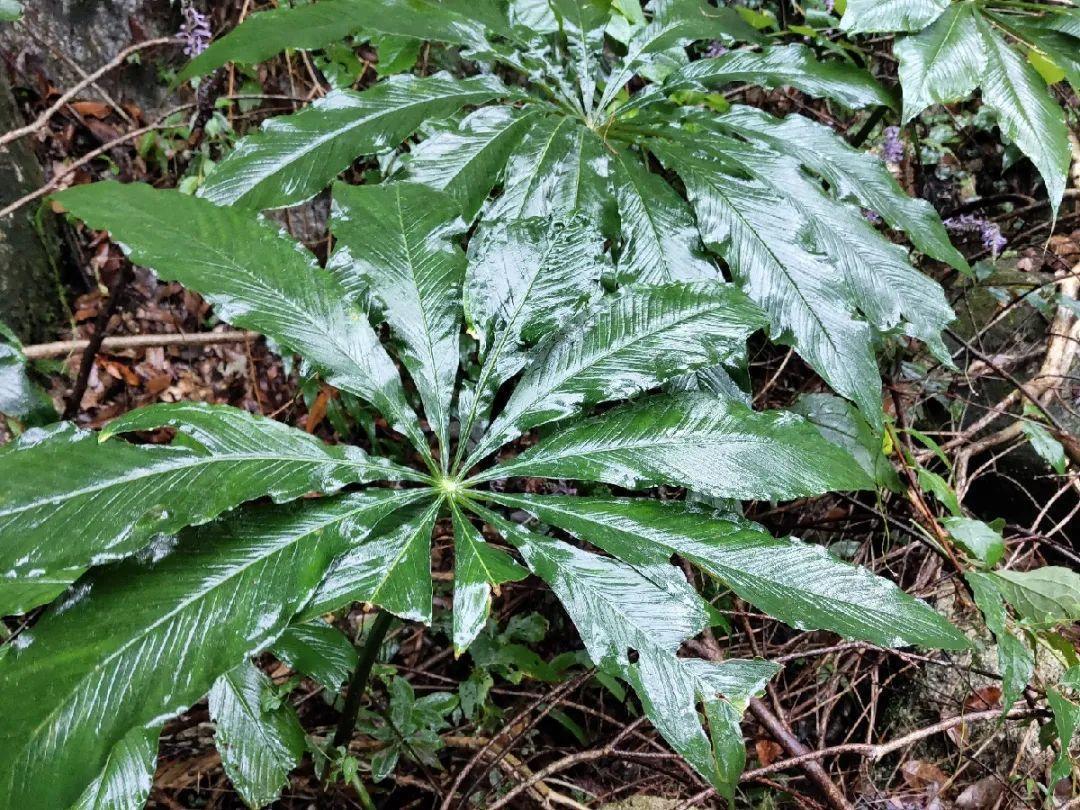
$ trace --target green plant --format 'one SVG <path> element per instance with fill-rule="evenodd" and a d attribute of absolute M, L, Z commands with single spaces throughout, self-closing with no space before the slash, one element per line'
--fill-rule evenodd
<path fill-rule="evenodd" d="M 1080 8 L 1072 4 L 1025 2 L 1018 0 L 929 0 L 921 3 L 908 0 L 848 0 L 841 24 L 848 33 L 900 33 L 893 50 L 899 62 L 899 78 L 903 91 L 903 119 L 905 123 L 933 104 L 961 101 L 979 89 L 983 103 L 995 114 L 1002 134 L 1032 160 L 1044 180 L 1051 204 L 1055 210 L 1062 200 L 1071 158 L 1065 114 L 1047 86 L 1065 80 L 1080 93 Z"/>
<path fill-rule="evenodd" d="M 737 499 L 787 499 L 876 486 L 879 466 L 867 447 L 883 421 L 874 343 L 902 333 L 918 337 L 944 357 L 939 331 L 952 315 L 940 288 L 864 218 L 861 207 L 877 212 L 925 253 L 967 269 L 930 206 L 906 197 L 883 165 L 799 115 L 779 120 L 747 106 L 725 107 L 697 91 L 731 82 L 793 85 L 855 107 L 892 101 L 870 76 L 847 64 L 817 61 L 805 47 L 779 47 L 688 62 L 684 46 L 700 37 L 758 37 L 737 15 L 691 0 L 657 3 L 650 14 L 587 0 L 497 3 L 332 0 L 253 17 L 194 63 L 193 72 L 224 58 L 259 59 L 288 44 L 312 48 L 364 24 L 387 36 L 423 37 L 458 44 L 485 72 L 468 78 L 397 76 L 360 93 L 339 91 L 241 141 L 194 197 L 139 185 L 101 183 L 69 189 L 54 198 L 72 215 L 110 233 L 133 261 L 200 292 L 223 320 L 261 332 L 331 385 L 372 405 L 405 447 L 391 460 L 228 407 L 182 403 L 136 409 L 95 434 L 68 424 L 29 431 L 0 453 L 0 614 L 22 613 L 51 601 L 45 615 L 0 651 L 0 804 L 11 807 L 92 806 L 103 790 L 142 802 L 160 726 L 210 691 L 233 782 L 253 805 L 274 797 L 301 754 L 296 717 L 275 700 L 249 658 L 267 648 L 298 660 L 309 621 L 361 600 L 413 622 L 433 619 L 429 543 L 436 520 L 450 519 L 455 537 L 453 643 L 464 651 L 486 624 L 492 587 L 535 573 L 560 598 L 599 671 L 628 682 L 661 735 L 722 793 L 731 798 L 745 759 L 740 712 L 778 667 L 764 660 L 711 662 L 677 656 L 682 643 L 719 619 L 670 559 L 675 555 L 709 573 L 746 601 L 795 627 L 825 629 L 885 646 L 964 647 L 967 640 L 937 613 L 890 583 L 798 539 L 777 539 L 739 514 Z M 795 349 L 860 411 L 809 403 L 834 438 L 793 412 L 753 411 L 740 388 L 748 336 L 762 329 Z M 359 156 L 392 150 L 428 120 L 430 133 L 381 184 L 333 185 L 335 250 L 325 268 L 252 210 L 294 204 L 319 192 Z M 589 496 L 524 494 L 490 484 L 516 478 L 568 479 L 595 484 Z M 603 554 L 509 520 L 505 510 L 522 510 Z M 608 487 L 645 491 L 659 485 L 686 491 L 683 499 L 614 496 Z M 136 445 L 119 435 L 172 429 L 170 444 Z M 341 684 L 341 650 L 318 667 L 326 683 Z M 607 65 L 605 30 L 626 53 Z M 625 85 L 637 75 L 652 81 L 630 96 Z M 496 77 L 509 69 L 522 75 L 516 85 Z"/>

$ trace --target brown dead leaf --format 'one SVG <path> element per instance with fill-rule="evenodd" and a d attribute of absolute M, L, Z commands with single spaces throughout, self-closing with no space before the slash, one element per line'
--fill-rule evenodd
<path fill-rule="evenodd" d="M 911 788 L 920 791 L 932 786 L 942 786 L 948 779 L 947 775 L 935 764 L 920 760 L 910 760 L 905 762 L 901 769 L 904 780 Z"/>
<path fill-rule="evenodd" d="M 991 774 L 970 785 L 957 797 L 955 805 L 958 810 L 988 810 L 995 804 L 1002 793 L 1003 787 L 1000 777 Z"/>
<path fill-rule="evenodd" d="M 969 694 L 964 703 L 965 710 L 971 712 L 982 711 L 999 708 L 1002 696 L 1002 690 L 998 687 L 994 685 L 987 685 L 976 690 Z"/>
<path fill-rule="evenodd" d="M 102 119 L 107 118 L 111 113 L 111 108 L 106 103 L 98 101 L 78 101 L 70 103 L 70 107 L 81 116 Z"/>
<path fill-rule="evenodd" d="M 782 747 L 774 741 L 765 739 L 760 739 L 755 742 L 755 751 L 758 759 L 762 766 L 769 766 L 780 758 L 783 752 Z"/>

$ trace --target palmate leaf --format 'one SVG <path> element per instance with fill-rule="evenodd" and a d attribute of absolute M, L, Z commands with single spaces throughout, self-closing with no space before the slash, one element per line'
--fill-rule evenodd
<path fill-rule="evenodd" d="M 493 494 L 490 499 L 504 505 L 525 510 L 632 565 L 667 560 L 675 553 L 717 578 L 754 606 L 800 629 L 822 629 L 892 647 L 914 644 L 932 648 L 966 648 L 967 640 L 933 609 L 909 596 L 887 580 L 831 557 L 823 548 L 794 540 L 774 538 L 759 526 L 734 516 L 712 514 L 683 503 L 656 500 Z"/>
<path fill-rule="evenodd" d="M 855 304 L 841 292 L 847 287 L 843 274 L 822 253 L 811 238 L 814 225 L 789 197 L 759 179 L 746 179 L 741 166 L 724 161 L 722 155 L 701 152 L 686 144 L 658 140 L 649 147 L 683 179 L 706 245 L 723 257 L 744 289 L 770 316 L 774 340 L 790 336 L 798 352 L 837 392 L 855 401 L 874 426 L 881 425 L 880 380 L 871 348 L 871 334 L 868 325 L 854 317 Z"/>
<path fill-rule="evenodd" d="M 565 219 L 579 215 L 608 229 L 612 218 L 614 201 L 609 186 L 609 153 L 596 133 L 570 117 L 550 114 L 534 125 L 511 155 L 507 164 L 503 193 L 492 205 L 486 215 L 487 221 L 514 220 L 535 217 L 557 217 Z"/>
<path fill-rule="evenodd" d="M 754 412 L 740 402 L 722 400 L 708 394 L 687 393 L 678 395 L 657 395 L 573 424 L 512 459 L 474 477 L 475 482 L 525 476 L 593 481 L 634 489 L 665 485 L 683 487 L 719 498 L 784 500 L 836 490 L 872 489 L 872 481 L 847 452 L 827 442 L 813 426 L 793 414 L 782 412 Z"/>
<path fill-rule="evenodd" d="M 722 279 L 717 266 L 707 257 L 691 208 L 662 177 L 648 170 L 634 154 L 620 150 L 613 158 L 615 191 L 618 203 L 622 244 L 618 264 L 618 278 L 623 283 L 660 284 L 672 282 L 718 281 Z"/>
<path fill-rule="evenodd" d="M 301 619 L 313 618 L 355 601 L 371 602 L 404 619 L 430 623 L 432 613 L 432 588 L 430 572 L 430 548 L 432 531 L 441 506 L 441 499 L 406 511 L 367 536 L 365 542 L 355 545 L 335 561 L 302 613 Z M 398 511 L 404 503 L 413 503 L 425 495 L 424 490 L 406 490 L 397 492 L 382 510 Z"/>
<path fill-rule="evenodd" d="M 421 452 L 427 452 L 427 442 L 417 425 L 418 419 L 407 402 L 397 370 L 362 313 L 350 301 L 341 285 L 285 235 L 241 210 L 224 208 L 172 191 L 159 191 L 145 185 L 106 182 L 72 188 L 54 197 L 69 211 L 94 227 L 108 230 L 135 263 L 150 267 L 164 280 L 177 280 L 206 297 L 222 320 L 259 331 L 312 362 L 331 384 L 370 402 L 387 417 L 393 427 L 410 438 Z"/>
<path fill-rule="evenodd" d="M 444 468 L 448 464 L 450 411 L 459 357 L 459 339 L 461 328 L 461 291 L 465 269 L 465 256 L 453 239 L 465 229 L 457 204 L 449 195 L 406 182 L 386 185 L 352 187 L 341 183 L 334 187 L 333 230 L 348 258 L 336 261 L 336 267 L 344 277 L 369 291 L 402 347 L 399 355 L 418 388 L 428 420 L 439 441 Z"/>
<path fill-rule="evenodd" d="M 455 503 L 451 508 L 453 522 L 455 563 L 454 571 L 453 640 L 455 650 L 459 655 L 467 649 L 486 624 L 491 604 L 491 590 L 506 582 L 523 579 L 529 573 L 511 559 L 508 554 L 488 544 L 481 533 L 474 526 Z"/>
<path fill-rule="evenodd" d="M 49 611 L 4 658 L 0 670 L 0 709 L 5 719 L 0 735 L 0 793 L 11 807 L 69 807 L 106 765 L 110 751 L 135 728 L 155 727 L 200 699 L 217 679 L 247 657 L 271 644 L 308 600 L 336 556 L 359 534 L 372 507 L 372 497 L 362 494 L 306 505 L 249 510 L 242 516 L 192 531 L 168 554 L 156 562 L 133 559 L 100 570 L 81 583 L 73 598 Z M 26 700 L 23 685 L 35 683 L 34 700 Z"/>
<path fill-rule="evenodd" d="M 264 807 L 278 798 L 291 770 L 299 763 L 305 749 L 305 735 L 295 711 L 287 703 L 267 709 L 268 699 L 272 698 L 272 684 L 268 677 L 248 659 L 216 680 L 208 696 L 210 716 L 215 725 L 215 744 L 221 755 L 223 767 L 231 782 L 249 807 Z"/>
<path fill-rule="evenodd" d="M 494 75 L 456 79 L 445 73 L 421 79 L 410 75 L 393 76 L 362 92 L 334 91 L 294 115 L 269 119 L 260 132 L 242 139 L 233 152 L 218 165 L 198 194 L 219 205 L 237 205 L 258 210 L 297 204 L 320 192 L 358 157 L 394 148 L 426 119 L 447 116 L 464 106 L 513 95 Z"/>
<path fill-rule="evenodd" d="M 759 310 L 733 286 L 713 284 L 629 287 L 622 295 L 600 302 L 591 314 L 544 343 L 526 370 L 506 405 L 471 456 L 477 460 L 529 429 L 574 414 L 585 406 L 625 398 L 649 389 L 693 368 L 718 364 L 740 352 L 747 337 L 764 323 Z"/>
<path fill-rule="evenodd" d="M 19 613 L 53 598 L 88 567 L 137 552 L 158 535 L 168 535 L 184 527 L 203 523 L 244 502 L 267 495 L 279 502 L 297 498 L 310 491 L 333 492 L 350 483 L 415 478 L 415 472 L 366 455 L 360 448 L 329 446 L 301 431 L 230 407 L 193 404 L 155 405 L 122 416 L 100 434 L 78 430 L 66 423 L 44 431 L 32 432 L 0 453 L 5 472 L 0 488 L 0 571 L 0 615 Z M 169 446 L 137 446 L 109 437 L 120 433 L 153 429 L 174 426 L 182 439 Z"/>
<path fill-rule="evenodd" d="M 604 38 L 604 30 L 610 15 L 610 2 L 606 0 L 548 0 L 562 32 L 568 42 L 580 94 L 579 101 L 582 110 L 588 115 L 593 109 Z"/>

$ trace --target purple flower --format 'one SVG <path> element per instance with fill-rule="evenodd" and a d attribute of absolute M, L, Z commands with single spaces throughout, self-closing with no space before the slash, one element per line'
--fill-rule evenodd
<path fill-rule="evenodd" d="M 832 13 L 835 7 L 835 0 L 825 0 L 825 8 L 827 12 Z"/>
<path fill-rule="evenodd" d="M 959 216 L 949 218 L 944 221 L 945 226 L 950 230 L 957 233 L 978 233 L 985 249 L 991 251 L 992 255 L 996 257 L 1008 243 L 1007 238 L 1003 235 L 999 226 L 984 218 L 969 214 L 964 214 Z"/>
<path fill-rule="evenodd" d="M 209 46 L 212 34 L 208 17 L 198 11 L 193 7 L 187 4 L 182 10 L 184 21 L 181 25 L 178 34 L 184 45 L 183 52 L 188 56 L 195 56 L 203 52 Z"/>
<path fill-rule="evenodd" d="M 882 217 L 877 212 L 864 208 L 863 213 L 864 218 L 871 224 L 877 225 L 882 223 Z"/>
<path fill-rule="evenodd" d="M 706 51 L 706 56 L 713 58 L 727 54 L 730 50 L 718 40 L 714 40 L 709 45 Z"/>
<path fill-rule="evenodd" d="M 884 137 L 881 149 L 881 156 L 886 162 L 895 164 L 899 163 L 903 160 L 905 152 L 905 146 L 904 142 L 900 136 L 900 128 L 897 126 L 891 126 L 884 129 Z"/>

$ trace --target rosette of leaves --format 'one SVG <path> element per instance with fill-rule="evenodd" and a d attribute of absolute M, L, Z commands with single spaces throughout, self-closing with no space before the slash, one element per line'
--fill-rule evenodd
<path fill-rule="evenodd" d="M 1052 205 L 1056 211 L 1063 197 L 1071 157 L 1064 109 L 1054 100 L 1052 86 L 1064 80 L 1080 93 L 1080 7 L 1066 4 L 971 0 L 848 0 L 841 25 L 849 33 L 898 33 L 893 52 L 899 61 L 899 78 L 903 93 L 903 120 L 907 123 L 930 105 L 965 100 L 978 88 L 983 102 L 996 114 L 1002 134 L 1030 158 L 1042 176 Z"/>
<path fill-rule="evenodd" d="M 180 403 L 136 409 L 97 433 L 66 424 L 28 431 L 0 454 L 0 613 L 21 613 L 50 604 L 0 657 L 0 802 L 12 807 L 99 806 L 102 795 L 135 806 L 145 800 L 160 726 L 208 693 L 226 771 L 249 804 L 264 804 L 279 792 L 304 746 L 296 715 L 265 696 L 270 686 L 249 659 L 267 649 L 299 667 L 328 628 L 308 622 L 360 601 L 418 623 L 432 620 L 431 537 L 436 520 L 449 520 L 454 531 L 453 644 L 464 651 L 485 625 L 493 588 L 532 573 L 551 586 L 600 671 L 629 683 L 660 734 L 719 792 L 731 798 L 744 762 L 740 712 L 777 668 L 766 661 L 707 661 L 678 656 L 682 644 L 719 619 L 671 560 L 677 555 L 782 622 L 886 645 L 962 648 L 967 641 L 936 612 L 887 581 L 794 538 L 776 538 L 738 513 L 739 499 L 786 500 L 877 485 L 875 467 L 845 449 L 882 422 L 874 341 L 905 332 L 940 347 L 939 327 L 951 317 L 940 288 L 865 221 L 864 207 L 905 231 L 923 253 L 962 265 L 931 208 L 905 197 L 878 160 L 848 148 L 827 129 L 797 116 L 781 120 L 741 105 L 721 113 L 675 102 L 690 89 L 739 82 L 794 85 L 856 106 L 889 100 L 868 75 L 797 48 L 769 48 L 690 62 L 682 50 L 694 36 L 742 35 L 738 20 L 698 2 L 659 3 L 637 21 L 598 3 L 380 3 L 332 1 L 258 16 L 232 34 L 233 58 L 262 58 L 271 46 L 317 47 L 353 16 L 389 35 L 425 36 L 461 46 L 478 64 L 525 75 L 515 86 L 494 74 L 392 78 L 360 93 L 338 92 L 242 141 L 197 197 L 135 184 L 98 183 L 57 194 L 58 205 L 121 244 L 132 261 L 201 293 L 224 321 L 261 332 L 327 384 L 381 413 L 388 458 L 352 445 L 331 445 L 284 424 L 226 406 Z M 836 440 L 793 412 L 753 411 L 739 387 L 748 336 L 761 330 L 793 346 L 837 391 L 859 405 L 843 419 L 867 424 Z M 333 252 L 326 267 L 251 209 L 290 205 L 319 192 L 358 157 L 394 148 L 430 120 L 404 167 L 376 185 L 333 185 Z M 522 494 L 525 478 L 581 481 L 589 496 Z M 175 433 L 169 444 L 140 444 L 123 438 L 165 428 Z M 339 650 L 319 682 L 339 686 L 344 655 Z M 324 27 L 309 31 L 296 23 L 325 13 Z M 648 497 L 660 485 L 676 498 Z"/>

